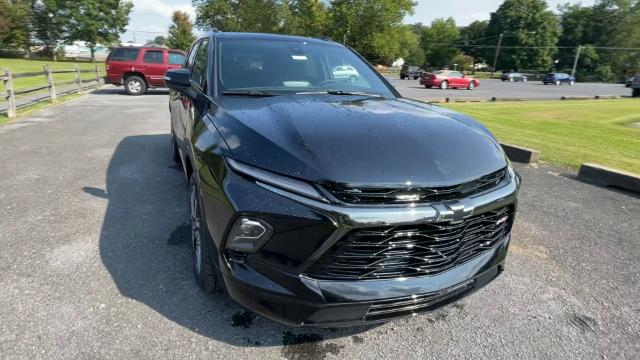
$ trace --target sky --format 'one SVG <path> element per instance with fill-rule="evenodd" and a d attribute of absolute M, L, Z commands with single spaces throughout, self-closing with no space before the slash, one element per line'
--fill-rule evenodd
<path fill-rule="evenodd" d="M 171 15 L 176 10 L 188 11 L 193 21 L 195 17 L 195 12 L 190 0 L 132 0 L 134 8 L 130 18 L 129 31 L 122 36 L 123 41 L 130 41 L 143 42 L 158 35 L 165 35 L 171 22 Z M 453 17 L 459 26 L 464 26 L 476 20 L 488 20 L 491 12 L 496 10 L 504 0 L 417 0 L 418 4 L 415 9 L 415 14 L 405 19 L 405 23 L 413 23 L 420 22 L 427 24 L 437 18 Z M 592 5 L 596 0 L 571 1 L 567 0 L 547 0 L 551 9 L 555 11 L 559 4 L 580 2 L 584 5 Z"/>

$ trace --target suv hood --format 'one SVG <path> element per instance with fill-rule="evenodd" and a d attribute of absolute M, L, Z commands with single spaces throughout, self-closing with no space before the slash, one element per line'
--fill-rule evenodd
<path fill-rule="evenodd" d="M 248 164 L 285 175 L 318 183 L 329 182 L 357 186 L 443 186 L 463 183 L 504 168 L 507 164 L 503 152 L 494 137 L 481 125 L 459 114 L 440 108 L 403 99 L 364 98 L 361 96 L 280 96 L 268 98 L 252 98 L 228 97 L 221 101 L 217 115 L 212 119 L 226 142 L 234 158 Z"/>

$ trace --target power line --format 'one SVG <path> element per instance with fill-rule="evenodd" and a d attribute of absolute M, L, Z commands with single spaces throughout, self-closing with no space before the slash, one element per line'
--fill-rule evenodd
<path fill-rule="evenodd" d="M 500 48 L 505 49 L 576 49 L 580 46 L 519 46 L 501 45 Z M 467 45 L 452 43 L 430 43 L 427 45 L 444 46 L 457 47 L 480 48 L 487 48 L 489 49 L 498 48 L 498 45 Z M 640 48 L 614 47 L 601 47 L 589 46 L 589 48 L 600 50 L 632 51 L 640 51 Z"/>

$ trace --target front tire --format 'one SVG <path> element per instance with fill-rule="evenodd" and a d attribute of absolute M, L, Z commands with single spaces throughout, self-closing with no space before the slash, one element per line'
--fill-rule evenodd
<path fill-rule="evenodd" d="M 474 81 L 470 81 L 467 88 L 469 90 L 474 90 L 475 88 L 475 83 Z"/>
<path fill-rule="evenodd" d="M 575 81 L 571 80 L 573 81 L 570 81 L 569 85 L 572 86 L 576 85 L 575 84 Z"/>
<path fill-rule="evenodd" d="M 141 95 L 145 93 L 147 89 L 147 85 L 143 79 L 137 76 L 131 76 L 126 79 L 125 84 L 125 89 L 129 95 L 137 96 Z"/>
<path fill-rule="evenodd" d="M 195 173 L 192 173 L 189 181 L 190 195 L 190 204 L 191 236 L 193 265 L 196 281 L 202 290 L 206 293 L 213 293 L 221 288 L 220 283 L 215 266 L 214 267 L 213 257 L 215 253 L 211 239 L 206 236 L 207 232 L 203 227 L 207 225 L 202 216 L 202 211 Z"/>
<path fill-rule="evenodd" d="M 448 89 L 448 81 L 442 81 L 440 85 L 440 89 L 444 90 Z"/>
<path fill-rule="evenodd" d="M 559 80 L 558 79 L 555 83 L 556 86 L 560 86 L 561 85 L 561 81 Z"/>

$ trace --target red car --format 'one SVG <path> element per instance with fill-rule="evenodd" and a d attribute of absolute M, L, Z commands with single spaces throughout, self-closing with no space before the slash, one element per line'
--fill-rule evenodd
<path fill-rule="evenodd" d="M 472 90 L 480 86 L 480 82 L 476 79 L 469 77 L 467 77 L 462 73 L 458 71 L 443 70 L 432 73 L 428 73 L 423 75 L 420 80 L 420 84 L 425 86 L 427 88 L 438 87 L 444 90 L 450 88 L 456 89 L 461 88 Z"/>
<path fill-rule="evenodd" d="M 127 92 L 131 95 L 140 95 L 145 93 L 148 88 L 165 87 L 164 76 L 166 71 L 181 68 L 185 58 L 185 53 L 180 50 L 170 49 L 159 47 L 119 47 L 112 50 L 106 61 L 106 74 L 105 83 L 119 86 L 124 85 Z"/>

